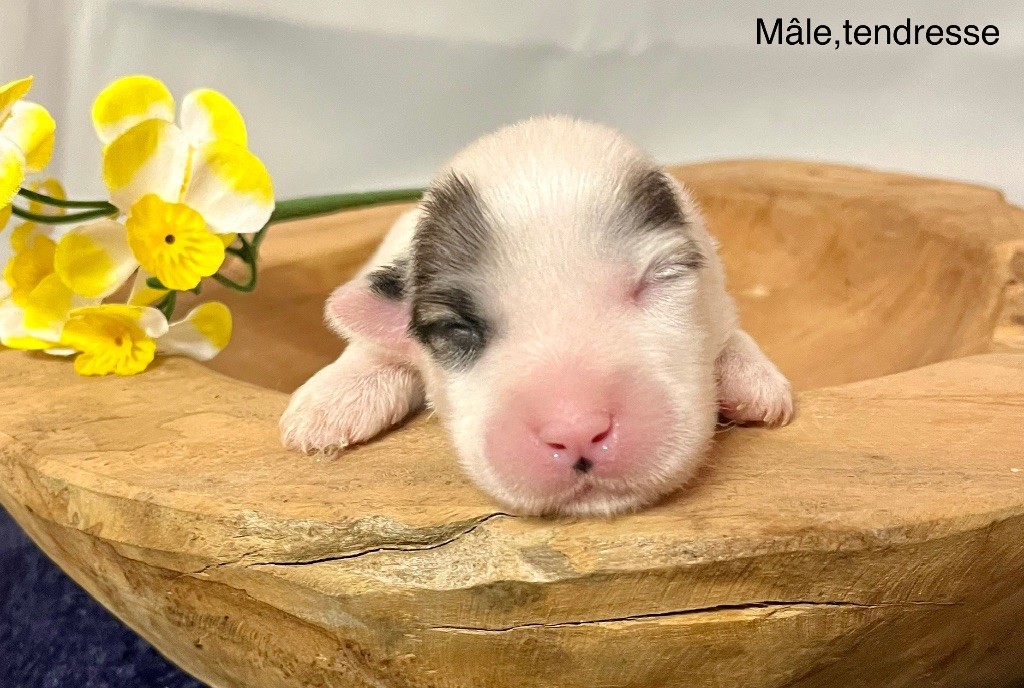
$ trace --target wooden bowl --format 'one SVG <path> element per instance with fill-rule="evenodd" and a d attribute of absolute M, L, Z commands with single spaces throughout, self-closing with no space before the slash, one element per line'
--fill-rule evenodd
<path fill-rule="evenodd" d="M 0 352 L 0 500 L 44 550 L 95 597 L 187 671 L 215 686 L 468 687 L 759 686 L 1010 686 L 1024 679 L 1024 342 L 1017 299 L 1024 271 L 1024 213 L 987 188 L 827 165 L 754 161 L 701 164 L 672 170 L 695 190 L 722 249 L 744 324 L 800 389 L 797 420 L 784 430 L 736 429 L 721 433 L 708 465 L 690 487 L 641 514 L 604 520 L 526 518 L 504 513 L 460 474 L 437 419 L 419 418 L 336 461 L 318 461 L 280 449 L 276 424 L 289 392 L 342 347 L 320 322 L 322 299 L 367 257 L 402 206 L 380 207 L 276 227 L 267 242 L 260 289 L 252 296 L 225 295 L 236 315 L 236 342 L 208 368 L 173 358 L 134 378 L 78 379 L 67 362 L 10 351 Z"/>

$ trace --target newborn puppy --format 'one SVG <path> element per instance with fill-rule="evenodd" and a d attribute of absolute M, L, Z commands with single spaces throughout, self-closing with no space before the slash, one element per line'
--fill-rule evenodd
<path fill-rule="evenodd" d="M 793 414 L 789 383 L 737 323 L 733 301 L 726 291 L 717 248 L 687 191 L 642 152 L 607 127 L 561 117 L 530 119 L 485 136 L 457 155 L 440 173 L 416 208 L 401 216 L 365 269 L 329 296 L 326 321 L 350 343 L 344 353 L 295 392 L 280 424 L 285 446 L 332 452 L 375 436 L 428 402 L 445 423 L 463 468 L 478 486 L 519 513 L 609 514 L 639 508 L 676 489 L 692 475 L 710 444 L 719 411 L 734 421 L 784 425 Z"/>

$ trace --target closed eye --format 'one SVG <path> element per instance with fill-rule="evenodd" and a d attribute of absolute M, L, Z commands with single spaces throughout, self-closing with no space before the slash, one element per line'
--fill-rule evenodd
<path fill-rule="evenodd" d="M 694 267 L 690 264 L 686 264 L 677 262 L 671 262 L 654 266 L 645 276 L 645 281 L 650 283 L 665 282 L 675 280 L 693 275 L 694 271 Z"/>
<path fill-rule="evenodd" d="M 657 262 L 650 266 L 637 283 L 632 293 L 633 299 L 638 301 L 648 291 L 672 284 L 685 282 L 692 279 L 703 265 L 703 258 L 697 254 L 687 254 L 680 257 L 675 257 Z"/>
<path fill-rule="evenodd" d="M 458 348 L 468 348 L 473 345 L 478 337 L 471 325 L 460 321 L 448 320 L 442 320 L 430 324 L 425 327 L 426 338 L 434 342 L 441 343 Z"/>
<path fill-rule="evenodd" d="M 442 285 L 434 290 L 420 288 L 414 295 L 410 331 L 414 338 L 426 347 L 433 357 L 444 366 L 452 369 L 469 365 L 478 357 L 486 345 L 491 334 L 491 328 L 480 312 L 473 297 L 469 291 L 457 285 Z"/>
<path fill-rule="evenodd" d="M 420 327 L 420 340 L 438 357 L 452 364 L 460 364 L 472 359 L 483 345 L 484 334 L 480 327 L 475 327 L 472 323 L 448 319 L 431 322 Z"/>

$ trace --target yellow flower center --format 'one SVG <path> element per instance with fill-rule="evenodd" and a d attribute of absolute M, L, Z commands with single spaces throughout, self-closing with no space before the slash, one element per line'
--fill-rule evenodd
<path fill-rule="evenodd" d="M 225 254 L 224 245 L 220 238 L 209 230 L 203 217 L 188 205 L 180 203 L 168 203 L 153 193 L 143 197 L 132 206 L 126 223 L 129 244 L 140 265 L 148 272 L 154 275 L 169 289 L 186 290 L 194 288 L 202 278 L 214 274 L 223 262 Z"/>

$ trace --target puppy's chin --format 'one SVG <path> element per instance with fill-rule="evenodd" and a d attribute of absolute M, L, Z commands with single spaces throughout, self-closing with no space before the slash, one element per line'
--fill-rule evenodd
<path fill-rule="evenodd" d="M 568 489 L 557 493 L 548 493 L 507 486 L 491 475 L 485 477 L 474 471 L 469 471 L 478 487 L 515 514 L 531 516 L 558 516 L 607 517 L 635 512 L 656 503 L 668 495 L 683 487 L 696 471 L 699 461 L 699 454 L 668 475 L 650 476 L 644 481 L 603 481 L 585 477 Z"/>
<path fill-rule="evenodd" d="M 558 501 L 548 510 L 542 513 L 553 515 L 578 516 L 585 517 L 607 517 L 636 511 L 646 506 L 657 498 L 634 492 L 611 492 L 598 487 L 587 486 L 591 489 L 584 490 L 573 496 Z"/>

